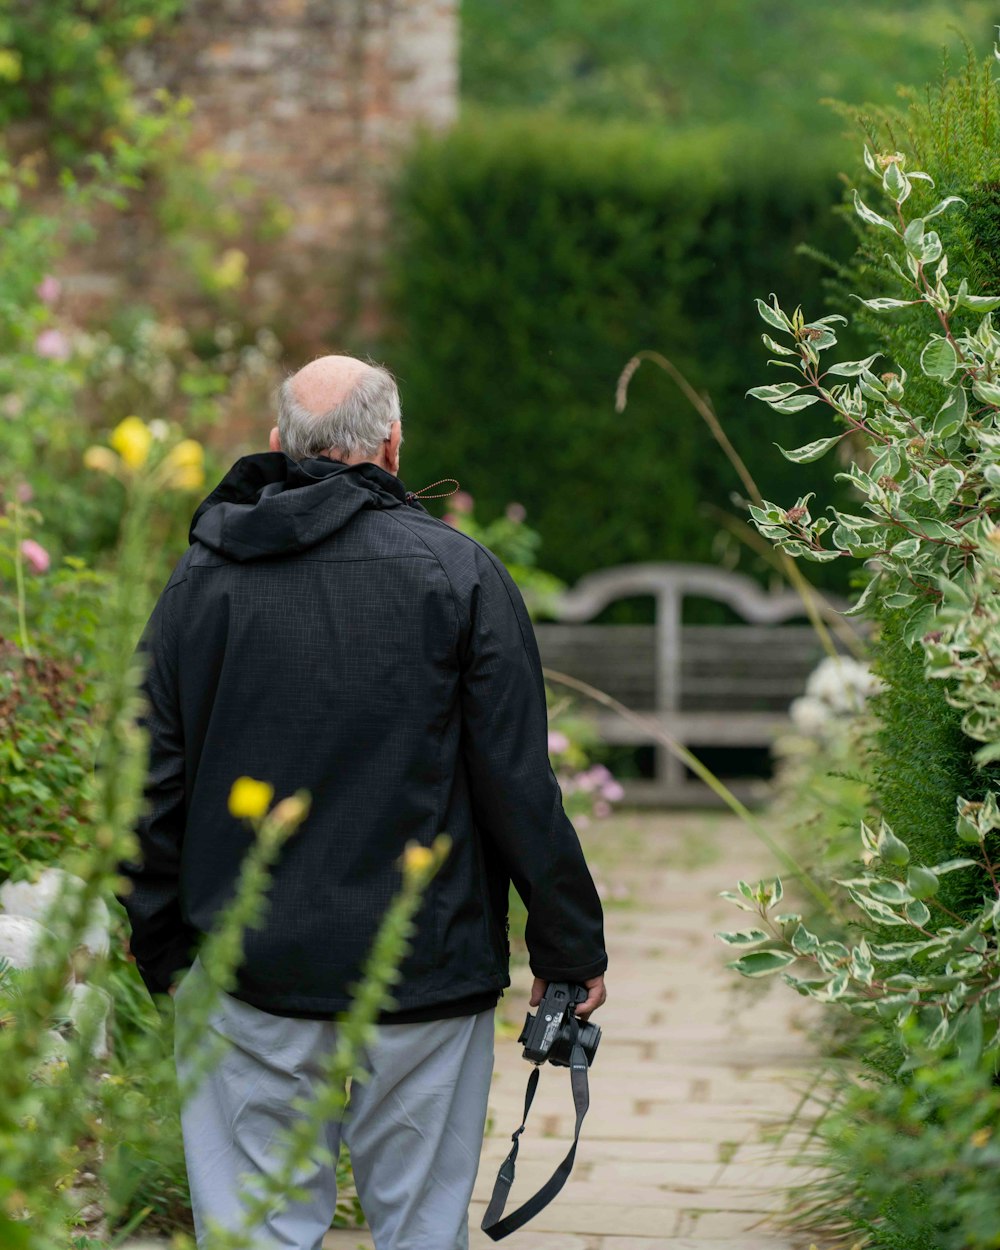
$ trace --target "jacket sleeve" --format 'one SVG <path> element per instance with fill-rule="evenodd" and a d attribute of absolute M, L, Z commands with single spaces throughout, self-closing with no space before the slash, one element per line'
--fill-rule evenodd
<path fill-rule="evenodd" d="M 479 576 L 473 593 L 462 660 L 463 749 L 469 777 L 476 827 L 492 843 L 528 910 L 526 937 L 532 973 L 547 981 L 583 982 L 606 969 L 602 907 L 575 830 L 563 808 L 561 791 L 549 761 L 547 713 L 541 663 L 532 627 L 518 589 L 503 566 L 486 549 L 476 549 Z"/>
<path fill-rule="evenodd" d="M 130 948 L 140 974 L 150 994 L 167 991 L 179 971 L 191 965 L 198 932 L 182 920 L 179 897 L 180 855 L 185 823 L 185 770 L 183 730 L 179 708 L 176 661 L 177 645 L 175 616 L 178 593 L 176 585 L 164 589 L 138 643 L 137 652 L 145 664 L 141 688 L 145 707 L 137 722 L 147 731 L 149 753 L 141 811 L 134 829 L 140 846 L 139 860 L 120 860 L 117 871 L 132 883 L 131 892 L 115 895 L 126 910 L 131 928 Z"/>

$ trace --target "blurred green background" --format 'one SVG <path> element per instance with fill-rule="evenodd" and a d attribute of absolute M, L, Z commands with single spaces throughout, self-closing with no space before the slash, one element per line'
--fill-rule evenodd
<path fill-rule="evenodd" d="M 579 0 L 552 0 L 543 6 L 526 0 L 463 0 L 461 68 L 464 101 L 489 108 L 542 108 L 596 120 L 626 118 L 676 130 L 733 124 L 775 138 L 793 164 L 797 146 L 839 136 L 840 127 L 822 100 L 832 98 L 854 104 L 890 102 L 900 84 L 923 84 L 939 73 L 943 48 L 958 49 L 969 39 L 981 54 L 988 52 L 997 9 L 983 0 L 839 0 L 832 4 L 789 4 L 779 0 L 658 0 L 606 0 L 598 5 Z"/>
<path fill-rule="evenodd" d="M 488 515 L 517 499 L 543 535 L 542 562 L 570 581 L 595 567 L 651 559 L 719 561 L 766 578 L 771 567 L 746 545 L 738 480 L 706 425 L 669 379 L 647 364 L 632 383 L 626 412 L 614 411 L 615 381 L 634 351 L 660 350 L 710 401 L 765 497 L 789 507 L 805 489 L 844 505 L 833 459 L 804 470 L 783 460 L 773 445 L 795 446 L 818 436 L 823 419 L 815 411 L 783 418 L 743 395 L 768 373 L 754 299 L 772 291 L 813 318 L 831 311 L 824 282 L 834 271 L 800 244 L 838 263 L 850 259 L 858 240 L 838 209 L 846 185 L 860 182 L 864 119 L 918 95 L 945 70 L 989 52 L 991 9 L 986 3 L 843 3 L 827 6 L 736 0 L 707 7 L 692 1 L 528 4 L 522 0 L 466 0 L 462 7 L 462 120 L 453 133 L 419 146 L 400 185 L 397 204 L 398 242 L 390 258 L 394 328 L 382 351 L 401 375 L 411 430 L 405 471 L 417 483 L 454 473 Z M 820 585 L 847 589 L 841 562 L 807 569 Z"/>

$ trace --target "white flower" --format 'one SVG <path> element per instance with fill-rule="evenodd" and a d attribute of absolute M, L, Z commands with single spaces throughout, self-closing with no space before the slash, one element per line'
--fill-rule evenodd
<path fill-rule="evenodd" d="M 0 907 L 10 918 L 23 917 L 44 924 L 48 910 L 56 900 L 63 881 L 74 883 L 67 888 L 78 890 L 85 885 L 81 879 L 55 866 L 43 870 L 35 881 L 7 881 L 0 885 Z M 78 944 L 97 956 L 107 955 L 110 943 L 109 938 L 111 922 L 107 906 L 102 899 L 94 899 L 88 923 Z"/>
<path fill-rule="evenodd" d="M 805 696 L 824 702 L 835 714 L 842 715 L 861 711 L 866 697 L 876 689 L 879 683 L 866 665 L 849 656 L 825 657 L 809 676 L 806 686 Z"/>
<path fill-rule="evenodd" d="M 33 966 L 35 950 L 45 936 L 46 932 L 45 927 L 36 920 L 25 916 L 0 914 L 0 958 L 6 959 L 14 969 L 26 969 Z"/>
<path fill-rule="evenodd" d="M 828 727 L 831 715 L 829 706 L 821 700 L 807 695 L 794 699 L 789 708 L 790 717 L 797 729 L 803 734 L 809 737 L 821 737 Z"/>

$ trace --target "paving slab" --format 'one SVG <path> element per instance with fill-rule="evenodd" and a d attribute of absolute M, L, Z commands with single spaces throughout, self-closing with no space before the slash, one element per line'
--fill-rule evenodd
<path fill-rule="evenodd" d="M 713 938 L 715 931 L 739 927 L 740 917 L 717 893 L 741 877 L 753 881 L 775 874 L 767 856 L 735 819 L 716 812 L 626 813 L 596 824 L 582 836 L 596 877 L 625 894 L 627 903 L 606 908 L 609 1004 L 594 1018 L 605 1030 L 592 1075 L 592 1100 L 573 1176 L 553 1203 L 524 1229 L 504 1240 L 511 1250 L 804 1250 L 810 1241 L 767 1225 L 767 1217 L 781 1208 L 784 1191 L 815 1174 L 790 1162 L 802 1130 L 789 1134 L 784 1148 L 773 1143 L 821 1067 L 807 1040 L 810 1006 L 780 986 L 746 985 L 724 966 L 733 953 Z M 488 1128 L 470 1216 L 470 1250 L 483 1250 L 495 1244 L 478 1229 L 498 1170 L 520 1118 L 529 1069 L 515 1041 L 526 1008 L 531 973 L 518 965 L 499 1009 L 508 1026 L 498 1032 Z M 545 1069 L 519 1155 L 517 1179 L 507 1210 L 519 1205 L 547 1179 L 570 1145 L 574 1118 L 566 1071 Z M 366 1231 L 341 1230 L 327 1235 L 324 1250 L 372 1250 Z"/>

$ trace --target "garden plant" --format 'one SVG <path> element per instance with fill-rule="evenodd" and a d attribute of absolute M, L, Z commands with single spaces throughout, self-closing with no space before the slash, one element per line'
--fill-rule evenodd
<path fill-rule="evenodd" d="M 798 847 L 833 893 L 830 907 L 789 910 L 781 879 L 741 884 L 726 896 L 753 918 L 752 927 L 718 935 L 739 953 L 732 966 L 747 977 L 781 976 L 805 997 L 845 1013 L 845 1024 L 829 1028 L 830 1047 L 848 1061 L 832 1084 L 813 1151 L 826 1177 L 798 1197 L 797 1214 L 829 1230 L 866 1235 L 863 1245 L 894 1250 L 971 1250 L 1000 1245 L 994 1198 L 999 1157 L 993 1135 L 1000 1040 L 1000 546 L 1000 336 L 993 322 L 1000 296 L 980 287 L 980 272 L 949 265 L 948 238 L 961 256 L 967 197 L 937 191 L 928 171 L 913 168 L 904 152 L 864 149 L 869 189 L 851 195 L 870 254 L 885 253 L 860 273 L 891 280 L 894 288 L 857 295 L 865 317 L 905 318 L 905 328 L 884 335 L 895 354 L 836 360 L 840 313 L 815 317 L 758 299 L 766 346 L 789 379 L 750 391 L 780 414 L 806 414 L 811 436 L 799 448 L 778 448 L 787 460 L 805 465 L 842 450 L 840 479 L 852 486 L 856 503 L 818 510 L 811 491 L 786 508 L 766 500 L 749 511 L 762 536 L 801 561 L 860 561 L 864 584 L 848 615 L 867 615 L 878 624 L 874 669 L 879 677 L 854 738 L 858 754 L 831 788 L 855 827 L 851 854 L 842 828 L 822 866 L 819 847 L 799 840 Z M 941 748 L 906 800 L 892 767 Z M 976 92 L 990 125 L 997 114 L 996 88 Z M 953 782 L 946 807 L 925 797 Z M 971 85 L 970 75 L 946 89 L 952 100 Z M 831 434 L 815 427 L 818 413 L 835 421 Z M 781 818 L 794 825 L 794 798 Z M 909 802 L 910 828 L 899 818 Z M 906 725 L 919 707 L 925 719 Z"/>
<path fill-rule="evenodd" d="M 0 985 L 5 1010 L 0 1036 L 4 1093 L 0 1132 L 6 1168 L 0 1181 L 0 1231 L 10 1247 L 56 1244 L 73 1230 L 82 1207 L 97 1204 L 122 1235 L 152 1213 L 149 1205 L 136 1207 L 136 1191 L 147 1179 L 141 1162 L 145 1150 L 163 1146 L 161 1097 L 172 1095 L 168 1018 L 130 1039 L 109 1065 L 95 1060 L 95 1038 L 107 1012 L 105 995 L 92 996 L 82 1014 L 74 1015 L 66 995 L 81 982 L 99 990 L 109 983 L 109 951 L 81 943 L 97 903 L 121 887 L 116 865 L 136 852 L 133 826 L 144 791 L 146 738 L 142 723 L 142 650 L 132 650 L 148 608 L 147 551 L 149 516 L 165 489 L 185 486 L 201 468 L 201 446 L 188 439 L 150 455 L 154 437 L 137 417 L 117 427 L 110 447 L 92 447 L 85 458 L 93 470 L 122 476 L 128 496 L 117 561 L 95 640 L 94 668 L 99 675 L 93 741 L 99 748 L 95 779 L 84 807 L 89 845 L 64 852 L 62 887 L 34 927 L 31 955 L 15 970 L 2 960 Z M 443 836 L 433 848 L 411 847 L 403 858 L 399 896 L 387 913 L 351 1009 L 342 1022 L 323 1093 L 290 1134 L 268 1185 L 247 1208 L 247 1229 L 268 1205 L 287 1199 L 304 1155 L 315 1149 L 319 1123 L 343 1108 L 346 1083 L 379 1012 L 391 1002 L 391 987 L 423 888 L 448 850 Z M 205 991 L 187 999 L 176 1045 L 198 1053 L 200 1074 L 220 1053 L 204 1042 L 217 989 L 231 988 L 245 928 L 260 923 L 270 864 L 308 811 L 308 795 L 287 796 L 269 811 L 273 794 L 267 782 L 235 777 L 229 810 L 248 821 L 254 835 L 236 896 L 199 949 L 210 980 Z M 251 1244 L 251 1235 L 230 1233 L 212 1243 L 232 1248 Z M 23 596 L 18 596 L 23 648 L 30 648 Z M 78 1227 L 76 1246 L 92 1244 Z"/>

